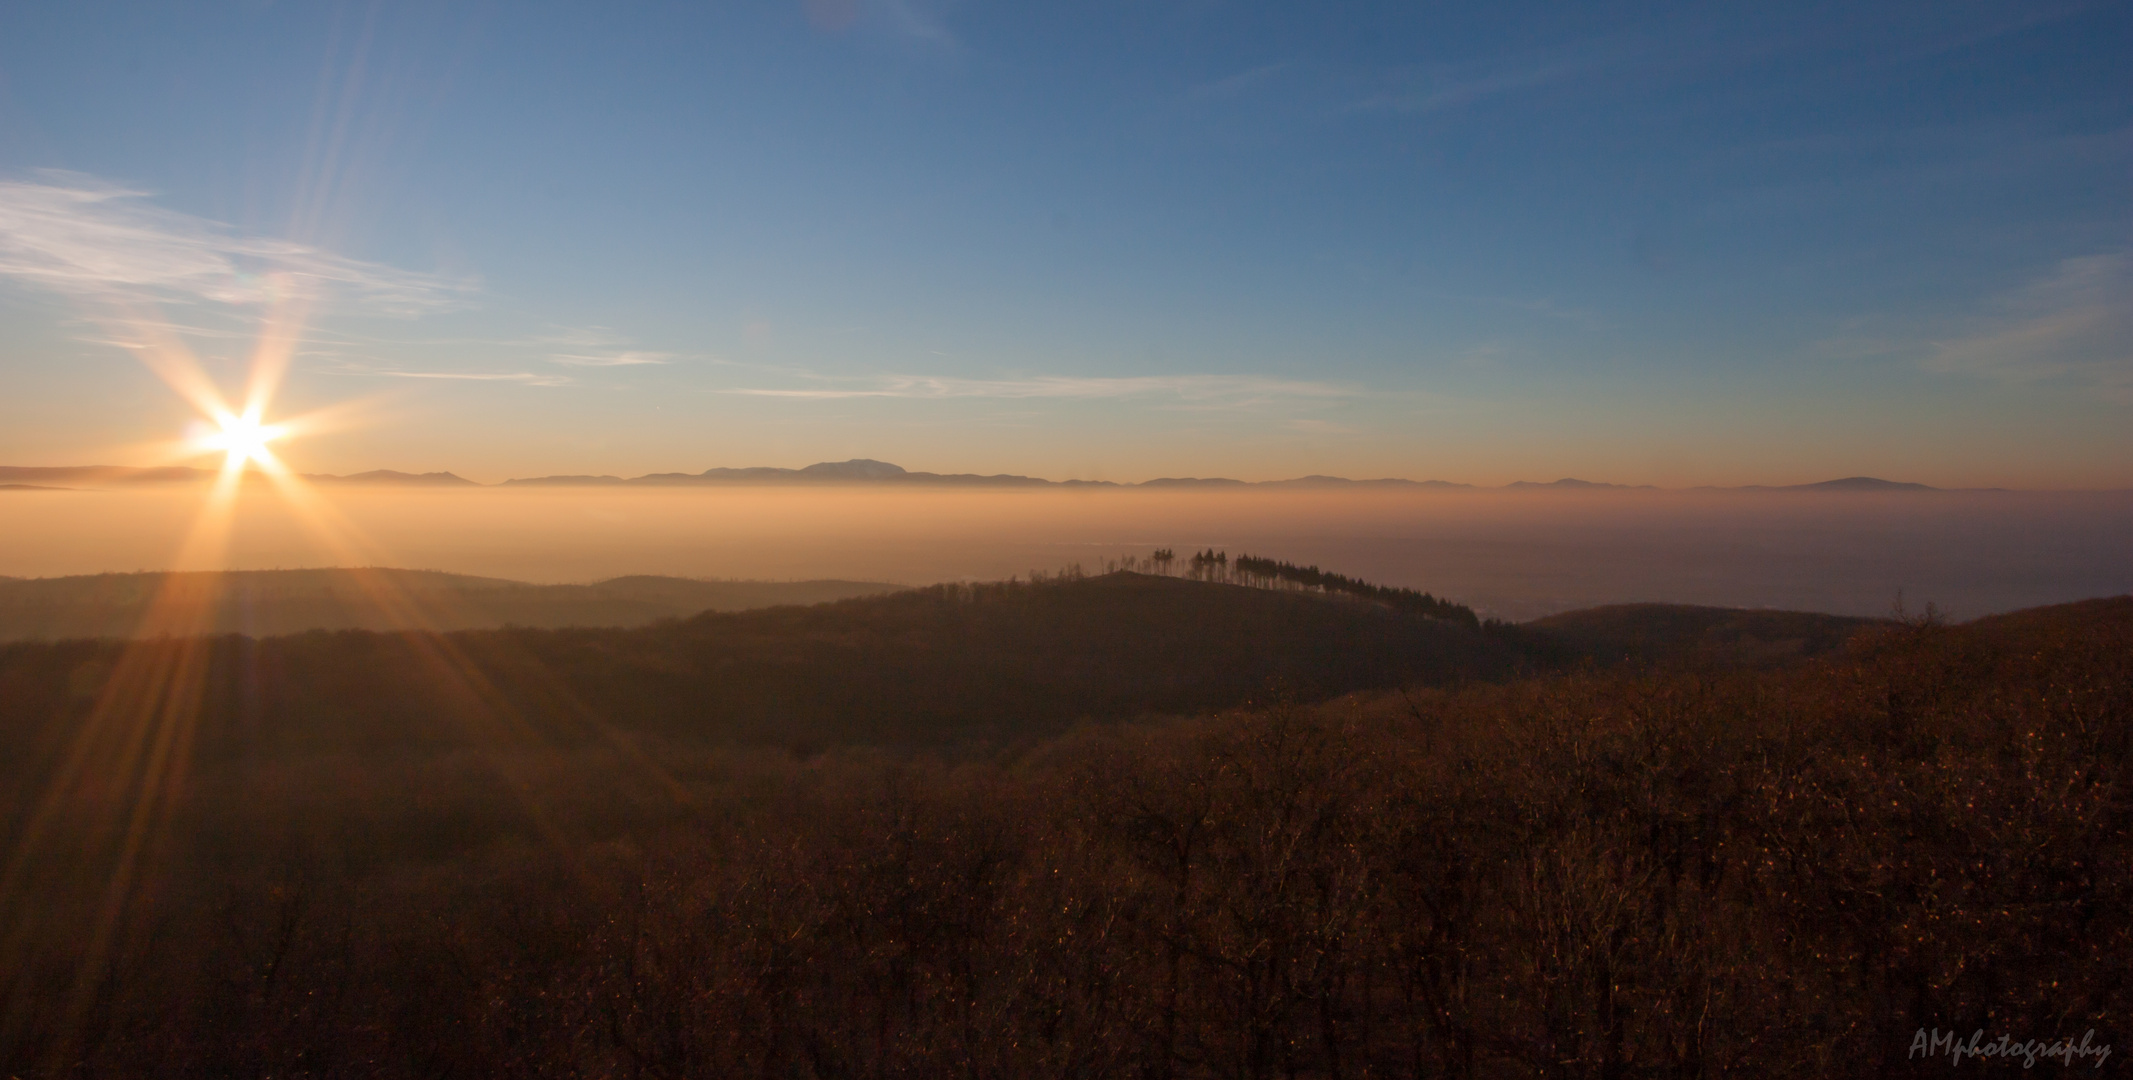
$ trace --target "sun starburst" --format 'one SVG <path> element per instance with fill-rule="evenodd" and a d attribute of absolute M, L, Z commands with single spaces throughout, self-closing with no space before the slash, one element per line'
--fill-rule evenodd
<path fill-rule="evenodd" d="M 241 415 L 225 413 L 213 417 L 219 429 L 198 441 L 203 449 L 223 452 L 226 456 L 225 468 L 240 468 L 249 463 L 267 464 L 273 456 L 267 445 L 291 433 L 284 425 L 262 423 L 256 411 L 248 411 Z"/>

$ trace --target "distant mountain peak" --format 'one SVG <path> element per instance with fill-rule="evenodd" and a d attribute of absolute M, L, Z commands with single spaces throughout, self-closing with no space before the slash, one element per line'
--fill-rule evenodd
<path fill-rule="evenodd" d="M 1934 492 L 1942 489 L 1919 483 L 1892 481 L 1866 476 L 1854 476 L 1839 479 L 1810 483 L 1787 485 L 1750 485 L 1733 488 L 1704 487 L 1695 490 L 1753 492 Z"/>
<path fill-rule="evenodd" d="M 1244 486 L 1246 482 L 1228 478 L 1166 477 L 1145 481 L 1137 486 L 1150 487 L 1215 487 Z"/>
<path fill-rule="evenodd" d="M 907 470 L 897 465 L 872 459 L 851 459 L 843 462 L 824 462 L 813 464 L 797 471 L 801 476 L 846 479 L 881 479 L 907 475 Z"/>
<path fill-rule="evenodd" d="M 1932 491 L 1937 489 L 1925 484 L 1893 481 L 1867 476 L 1854 476 L 1829 481 L 1791 486 L 1795 490 L 1852 491 Z"/>
<path fill-rule="evenodd" d="M 1625 489 L 1628 485 L 1590 481 L 1568 477 L 1549 482 L 1518 481 L 1505 485 L 1509 489 L 1529 490 L 1534 489 L 1570 489 L 1574 490 L 1593 489 Z"/>
<path fill-rule="evenodd" d="M 415 474 L 386 469 L 380 469 L 345 476 L 307 475 L 308 480 L 344 483 L 443 486 L 478 486 L 475 482 L 458 476 L 448 471 Z"/>

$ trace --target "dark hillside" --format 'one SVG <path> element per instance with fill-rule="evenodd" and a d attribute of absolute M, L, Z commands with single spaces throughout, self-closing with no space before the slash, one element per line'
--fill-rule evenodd
<path fill-rule="evenodd" d="M 2122 631 L 2133 619 L 2133 595 L 2101 598 L 2023 610 L 1979 618 L 1963 625 L 1976 633 L 2011 639 L 2032 635 L 2044 635 L 2057 639 L 2085 633 L 2109 634 Z"/>
<path fill-rule="evenodd" d="M 373 568 L 104 574 L 32 579 L 0 579 L 0 641 L 132 636 L 158 595 L 173 595 L 207 610 L 209 632 L 270 636 L 317 630 L 449 630 L 496 627 L 636 626 L 707 611 L 733 611 L 787 604 L 808 604 L 895 591 L 900 585 L 829 580 L 787 582 L 711 581 L 649 576 L 623 577 L 588 585 L 542 585 L 433 571 Z"/>
<path fill-rule="evenodd" d="M 1947 1076 L 1958 1069 L 1912 1051 L 1920 1029 L 2113 1047 L 2122 1063 L 2133 994 L 2133 598 L 2088 602 L 1951 626 L 1924 619 L 1870 625 L 1813 659 L 1770 666 L 1587 665 L 1512 679 L 1535 630 L 1465 625 L 1323 595 L 1124 575 L 1093 580 L 933 589 L 818 607 L 708 616 L 648 628 L 0 645 L 0 1077 L 960 1077 L 1089 1080 L 1440 1077 Z M 1270 677 L 1304 697 L 1378 685 L 1382 692 L 1054 731 L 1076 718 L 1197 709 L 1254 695 Z M 2095 1060 L 2038 1056 L 2036 1074 L 2113 1075 Z"/>
<path fill-rule="evenodd" d="M 617 636 L 583 633 L 470 635 L 466 647 L 502 672 L 526 662 L 558 673 L 610 715 L 754 740 L 797 733 L 812 738 L 934 742 L 975 733 L 1017 735 L 1056 731 L 1077 719 L 1184 713 L 1227 707 L 1276 686 L 1307 701 L 1357 689 L 1502 678 L 1530 665 L 1522 646 L 1455 624 L 1354 601 L 1120 572 L 1096 578 L 1031 585 L 943 586 L 823 606 L 701 616 L 684 623 Z"/>
<path fill-rule="evenodd" d="M 1878 624 L 1879 620 L 1802 612 L 1755 610 L 1638 602 L 1572 611 L 1521 624 L 1602 663 L 1695 664 L 1726 666 L 1763 666 L 1792 662 L 1834 652 L 1859 630 Z"/>
<path fill-rule="evenodd" d="M 645 628 L 471 631 L 442 636 L 336 632 L 261 639 L 223 637 L 207 645 L 202 752 L 255 752 L 278 740 L 319 747 L 452 745 L 501 722 L 571 742 L 623 730 L 711 742 L 815 746 L 860 742 L 941 744 L 973 736 L 1016 738 L 1055 733 L 1079 719 L 1186 713 L 1232 706 L 1274 686 L 1308 701 L 1352 690 L 1506 677 L 1528 663 L 1519 647 L 1460 625 L 1323 596 L 1120 573 L 1092 579 L 930 588 L 822 605 L 710 614 Z M 8 694 L 61 703 L 73 671 L 112 663 L 122 647 L 23 644 L 0 648 L 0 683 Z M 47 707 L 18 708 L 17 715 L 47 714 Z"/>

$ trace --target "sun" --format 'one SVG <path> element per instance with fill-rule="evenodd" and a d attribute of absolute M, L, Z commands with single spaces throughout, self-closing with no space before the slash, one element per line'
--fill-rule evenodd
<path fill-rule="evenodd" d="M 249 411 L 242 415 L 220 413 L 214 418 L 221 429 L 202 440 L 203 447 L 210 450 L 221 450 L 227 454 L 227 467 L 240 467 L 249 462 L 265 464 L 272 460 L 267 444 L 287 434 L 286 429 L 279 425 L 263 424 L 256 412 Z"/>

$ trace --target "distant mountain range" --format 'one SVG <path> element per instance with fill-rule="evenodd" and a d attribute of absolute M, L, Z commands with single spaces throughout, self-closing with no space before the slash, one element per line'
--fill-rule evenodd
<path fill-rule="evenodd" d="M 27 467 L 0 466 L 0 489 L 56 490 L 151 484 L 195 483 L 212 481 L 220 470 L 183 467 L 138 468 L 119 466 Z M 341 484 L 371 484 L 405 486 L 483 486 L 448 472 L 413 474 L 383 469 L 344 476 L 321 474 L 301 474 L 304 480 L 314 483 Z"/>
<path fill-rule="evenodd" d="M 1924 484 L 1890 481 L 1872 477 L 1857 476 L 1809 484 L 1774 487 L 1755 485 L 1730 490 L 1837 491 L 1893 492 L 1898 491 L 1929 491 L 1940 490 Z"/>
<path fill-rule="evenodd" d="M 1226 488 L 1327 489 L 1383 488 L 1388 489 L 1550 491 L 1658 490 L 1651 485 L 1624 485 L 1565 478 L 1549 482 L 1518 481 L 1493 490 L 1444 480 L 1360 479 L 1315 475 L 1283 480 L 1251 482 L 1219 477 L 1165 477 L 1134 483 L 1080 480 L 1057 481 L 1020 475 L 916 472 L 873 459 L 854 459 L 842 462 L 824 462 L 797 469 L 772 467 L 714 468 L 698 473 L 658 473 L 629 478 L 610 475 L 562 475 L 505 480 L 500 487 L 649 487 L 771 485 L 897 485 L 979 487 Z M 52 467 L 0 467 L 0 490 L 40 490 L 199 482 L 214 479 L 216 470 L 181 467 L 135 468 L 112 466 Z M 449 472 L 405 473 L 386 469 L 341 476 L 305 473 L 304 479 L 316 484 L 433 487 L 486 487 Z M 1927 485 L 1851 476 L 1817 483 L 1785 486 L 1703 487 L 1692 490 L 1756 492 L 1925 492 L 1941 490 Z"/>

